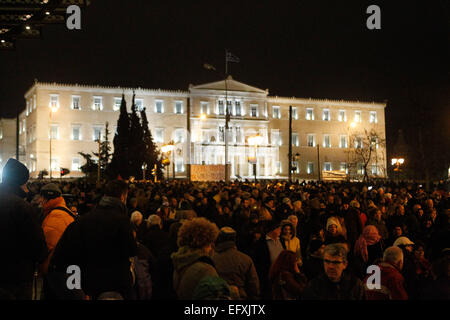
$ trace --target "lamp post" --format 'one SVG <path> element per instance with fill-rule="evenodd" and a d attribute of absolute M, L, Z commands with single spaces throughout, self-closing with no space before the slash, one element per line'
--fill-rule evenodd
<path fill-rule="evenodd" d="M 229 176 L 228 155 L 228 139 L 229 127 L 229 123 L 231 116 L 231 110 L 229 110 L 228 105 L 228 95 L 227 82 L 228 78 L 232 78 L 228 76 L 227 67 L 227 63 L 226 65 L 226 69 L 224 77 L 225 91 L 225 128 L 224 132 L 225 152 L 225 182 L 229 182 Z M 216 68 L 209 64 L 204 64 L 203 66 L 205 69 L 212 70 L 220 74 L 222 74 L 216 70 Z"/>
<path fill-rule="evenodd" d="M 143 180 L 146 181 L 146 173 L 145 175 L 146 171 L 146 164 L 145 162 L 142 166 L 143 174 Z"/>
<path fill-rule="evenodd" d="M 53 106 L 50 107 L 49 118 L 49 127 L 50 131 L 49 148 L 50 165 L 50 169 L 49 171 L 50 175 L 50 179 L 52 179 L 52 128 L 51 126 L 52 114 L 57 111 L 57 107 Z"/>
<path fill-rule="evenodd" d="M 262 144 L 263 138 L 263 137 L 258 134 L 256 136 L 252 136 L 248 138 L 248 141 L 249 145 L 253 145 L 255 149 L 255 153 L 253 165 L 253 169 L 255 178 L 255 184 L 257 180 L 257 149 L 258 145 Z"/>
<path fill-rule="evenodd" d="M 350 179 L 350 153 L 351 143 L 350 130 L 356 128 L 357 124 L 357 123 L 353 121 L 353 122 L 350 123 L 349 127 L 347 127 L 347 135 L 348 139 L 347 144 L 348 142 L 347 149 L 347 171 L 349 172 L 346 172 L 348 180 Z"/>
<path fill-rule="evenodd" d="M 397 166 L 393 169 L 396 173 L 397 171 L 397 183 L 399 183 L 399 177 L 401 169 L 400 168 L 400 164 L 401 166 L 404 162 L 405 161 L 404 158 L 392 158 L 391 160 L 391 164 Z"/>
<path fill-rule="evenodd" d="M 297 153 L 293 156 L 292 161 L 295 162 L 293 161 L 297 162 L 297 166 L 298 165 L 298 161 L 300 157 L 300 155 L 301 154 Z M 292 168 L 292 173 L 294 176 L 294 173 L 297 169 L 297 167 L 295 166 L 290 167 Z M 295 176 L 294 179 L 295 181 Z"/>

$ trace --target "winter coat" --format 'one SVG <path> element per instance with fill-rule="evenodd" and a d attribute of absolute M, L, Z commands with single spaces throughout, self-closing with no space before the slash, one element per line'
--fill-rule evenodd
<path fill-rule="evenodd" d="M 44 235 L 41 227 L 33 213 L 31 205 L 24 201 L 24 193 L 16 188 L 3 184 L 0 187 L 0 251 L 2 255 L 2 260 L 0 264 L 0 288 L 17 287 L 24 283 L 31 283 L 33 279 L 35 264 L 43 261 L 47 252 L 47 248 Z M 31 299 L 31 290 L 29 299 Z"/>
<path fill-rule="evenodd" d="M 230 286 L 236 286 L 238 289 L 240 298 L 244 300 L 253 300 L 258 298 L 259 294 L 259 279 L 252 259 L 247 255 L 237 250 L 235 243 L 232 241 L 226 241 L 216 245 L 213 260 L 217 271 L 220 277 L 227 281 Z"/>
<path fill-rule="evenodd" d="M 323 273 L 310 281 L 304 290 L 302 296 L 302 300 L 364 300 L 365 296 L 364 291 L 364 285 L 358 278 L 351 274 L 344 271 L 341 280 L 337 283 L 331 281 L 325 273 Z"/>
<path fill-rule="evenodd" d="M 169 242 L 169 233 L 164 231 L 157 225 L 153 225 L 148 228 L 147 233 L 143 237 L 142 243 L 158 258 L 161 252 L 164 248 L 168 246 Z"/>
<path fill-rule="evenodd" d="M 153 283 L 152 281 L 155 276 L 154 272 L 155 264 L 155 259 L 150 251 L 143 245 L 138 242 L 137 245 L 137 255 L 133 259 L 133 265 L 135 277 L 135 282 L 136 300 L 150 300 L 152 297 Z"/>
<path fill-rule="evenodd" d="M 193 298 L 194 290 L 202 279 L 209 276 L 218 277 L 218 274 L 214 266 L 213 260 L 200 249 L 192 249 L 186 246 L 182 246 L 177 252 L 172 254 L 171 257 L 173 262 L 174 270 L 173 280 L 176 293 L 179 300 L 192 300 Z"/>
<path fill-rule="evenodd" d="M 353 246 L 356 241 L 361 234 L 362 232 L 362 224 L 360 215 L 358 210 L 354 208 L 352 208 L 345 212 L 344 219 L 344 221 L 347 232 L 347 239 L 349 243 L 351 248 L 353 248 Z"/>
<path fill-rule="evenodd" d="M 318 276 L 322 273 L 324 272 L 323 258 L 311 255 L 309 257 L 305 259 L 302 269 L 307 278 L 310 280 Z"/>
<path fill-rule="evenodd" d="M 383 262 L 378 265 L 380 268 L 381 273 L 380 277 L 381 281 L 381 289 L 375 289 L 371 290 L 366 287 L 366 295 L 368 300 L 408 300 L 408 295 L 404 287 L 404 279 L 402 275 L 395 266 L 387 262 Z M 363 281 L 366 283 L 368 277 Z"/>
<path fill-rule="evenodd" d="M 302 264 L 302 257 L 300 241 L 298 237 L 296 235 L 296 229 L 292 224 L 290 221 L 283 220 L 281 223 L 281 228 L 283 231 L 283 227 L 287 225 L 291 226 L 292 234 L 290 239 L 285 239 L 281 234 L 281 239 L 280 239 L 284 249 L 296 253 L 297 261 L 298 265 L 301 266 Z"/>
<path fill-rule="evenodd" d="M 81 270 L 81 286 L 85 293 L 95 297 L 106 291 L 119 291 L 126 300 L 133 284 L 131 271 L 130 258 L 136 256 L 137 244 L 134 238 L 130 221 L 127 214 L 126 206 L 117 198 L 105 196 L 101 200 L 96 209 L 70 224 L 57 244 L 51 263 L 55 266 L 55 270 L 65 272 L 68 265 L 79 265 Z"/>
<path fill-rule="evenodd" d="M 44 233 L 47 245 L 49 252 L 47 257 L 43 263 L 41 267 L 41 272 L 45 275 L 48 271 L 48 266 L 52 256 L 55 248 L 58 242 L 68 225 L 72 223 L 74 219 L 69 213 L 63 210 L 54 208 L 61 207 L 66 208 L 68 211 L 64 198 L 60 196 L 45 203 L 43 206 L 44 215 L 45 217 L 42 224 L 42 228 Z"/>

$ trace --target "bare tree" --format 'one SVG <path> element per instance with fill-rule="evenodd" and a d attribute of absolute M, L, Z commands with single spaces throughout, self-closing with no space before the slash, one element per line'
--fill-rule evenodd
<path fill-rule="evenodd" d="M 385 176 L 386 172 L 385 163 L 385 157 L 384 152 L 379 152 L 379 150 L 385 150 L 385 139 L 373 128 L 369 130 L 364 129 L 364 133 L 355 133 L 350 136 L 349 160 L 348 166 L 349 176 L 358 177 L 362 176 L 362 180 L 365 182 L 369 180 L 369 176 L 368 167 L 371 165 L 376 165 L 377 173 L 371 177 Z"/>

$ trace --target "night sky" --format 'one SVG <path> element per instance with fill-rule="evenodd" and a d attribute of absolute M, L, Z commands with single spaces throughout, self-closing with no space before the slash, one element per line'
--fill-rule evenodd
<path fill-rule="evenodd" d="M 318 0 L 276 1 L 199 1 L 94 0 L 82 14 L 82 31 L 70 31 L 63 25 L 44 27 L 41 40 L 18 40 L 15 51 L 0 51 L 0 117 L 14 117 L 17 109 L 23 110 L 25 106 L 23 95 L 37 77 L 38 81 L 187 90 L 190 83 L 197 84 L 218 80 L 222 75 L 203 69 L 202 64 L 208 62 L 224 73 L 224 52 L 226 48 L 240 58 L 240 63 L 230 63 L 229 70 L 234 79 L 269 91 L 270 95 L 387 102 L 386 115 L 388 152 L 397 138 L 397 129 L 403 129 L 408 143 L 414 145 L 414 128 L 420 123 L 438 143 L 429 151 L 443 154 L 437 149 L 449 147 L 450 125 L 450 0 L 414 1 L 393 0 L 387 1 L 322 1 Z M 366 7 L 375 3 L 381 7 L 381 30 L 368 30 Z"/>

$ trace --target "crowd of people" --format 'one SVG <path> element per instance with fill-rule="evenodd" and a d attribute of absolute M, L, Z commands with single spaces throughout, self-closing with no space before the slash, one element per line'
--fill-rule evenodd
<path fill-rule="evenodd" d="M 450 299 L 450 204 L 448 184 L 436 184 L 428 192 L 420 185 L 412 183 L 397 184 L 389 181 L 373 183 L 261 181 L 207 182 L 170 181 L 142 183 L 113 180 L 97 185 L 83 181 L 30 181 L 26 166 L 11 158 L 4 167 L 0 189 L 0 249 L 5 258 L 0 265 L 0 299 L 9 299 L 170 300 L 387 300 Z M 69 269 L 76 265 L 80 271 L 80 287 L 68 288 Z M 373 278 L 371 270 L 379 270 L 381 283 L 371 286 Z"/>

